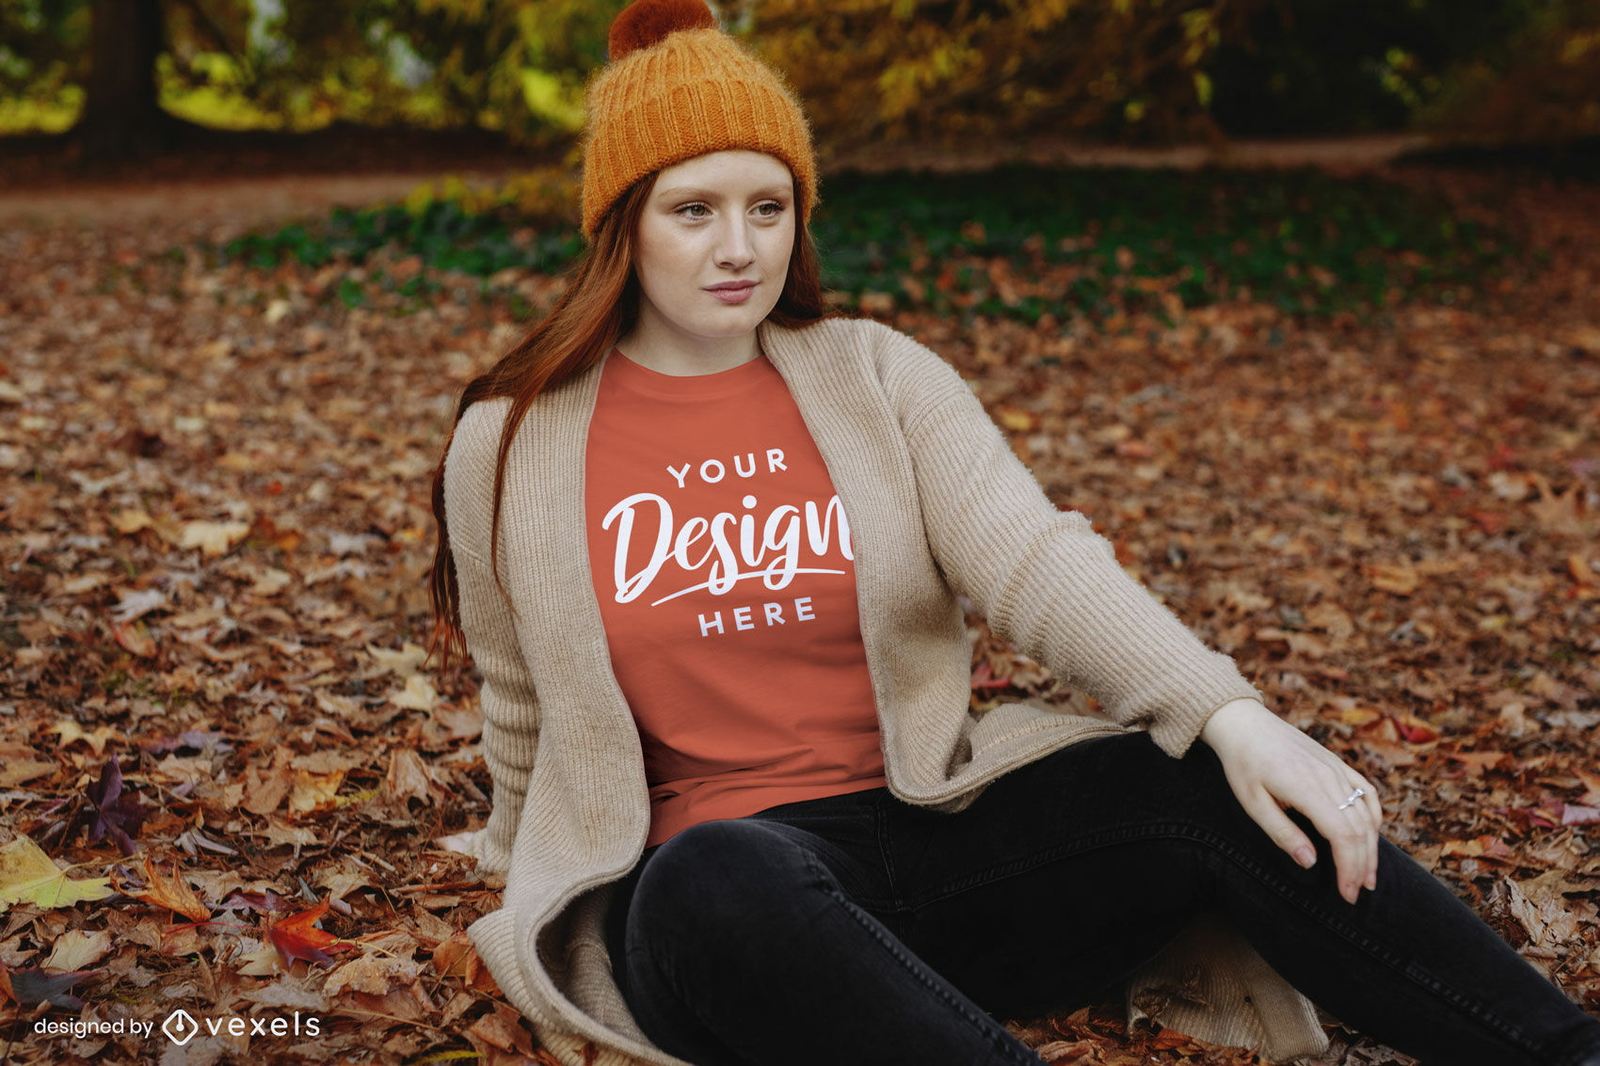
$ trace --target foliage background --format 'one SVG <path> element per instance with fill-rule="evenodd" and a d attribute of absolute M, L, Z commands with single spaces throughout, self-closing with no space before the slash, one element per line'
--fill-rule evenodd
<path fill-rule="evenodd" d="M 1144 144 L 1203 138 L 1413 129 L 1484 139 L 1570 138 L 1600 134 L 1600 0 L 1060 0 L 725 0 L 723 23 L 782 68 L 806 98 L 825 152 L 861 143 L 1053 133 Z M 305 130 L 337 122 L 494 128 L 520 143 L 568 142 L 580 124 L 583 81 L 604 59 L 604 32 L 622 0 L 336 0 L 315 4 L 262 0 L 113 0 L 159 7 L 167 42 L 154 70 L 164 108 L 210 125 Z M 6 0 L 0 7 L 0 129 L 60 131 L 81 112 L 90 60 L 92 0 Z"/>

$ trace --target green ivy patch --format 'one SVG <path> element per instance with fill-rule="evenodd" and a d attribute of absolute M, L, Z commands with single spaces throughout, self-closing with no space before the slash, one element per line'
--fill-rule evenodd
<path fill-rule="evenodd" d="M 1001 315 L 1035 321 L 1043 317 L 1101 319 L 1142 311 L 1170 317 L 1184 310 L 1243 297 L 1267 302 L 1293 314 L 1367 313 L 1413 299 L 1450 302 L 1468 297 L 1485 277 L 1502 273 L 1514 246 L 1505 234 L 1457 216 L 1437 197 L 1375 177 L 1337 178 L 1317 170 L 1049 169 L 1017 166 L 963 175 L 836 175 L 827 180 L 812 222 L 827 285 L 844 305 L 918 307 L 946 313 Z M 220 256 L 266 269 L 291 259 L 315 267 L 341 261 L 357 266 L 381 248 L 389 260 L 416 255 L 425 271 L 405 279 L 347 280 L 334 291 L 347 306 L 363 302 L 367 286 L 378 280 L 422 307 L 439 286 L 427 272 L 491 277 L 507 270 L 552 274 L 567 269 L 584 245 L 573 226 L 519 216 L 515 204 L 474 211 L 448 198 L 416 204 L 334 212 L 327 223 L 243 236 L 220 248 Z"/>

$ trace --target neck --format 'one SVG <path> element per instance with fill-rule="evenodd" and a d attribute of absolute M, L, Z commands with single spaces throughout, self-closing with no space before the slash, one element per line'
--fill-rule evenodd
<path fill-rule="evenodd" d="M 674 376 L 695 376 L 715 373 L 736 367 L 755 359 L 761 354 L 756 331 L 729 338 L 713 338 L 687 337 L 670 330 L 648 328 L 642 317 L 640 323 L 626 335 L 617 341 L 616 346 L 630 360 L 657 372 Z"/>

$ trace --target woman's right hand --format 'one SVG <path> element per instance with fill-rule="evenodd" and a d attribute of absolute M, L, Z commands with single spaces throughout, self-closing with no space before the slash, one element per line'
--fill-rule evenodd
<path fill-rule="evenodd" d="M 1222 706 L 1208 719 L 1200 737 L 1218 753 L 1233 791 L 1246 811 L 1285 852 L 1307 869 L 1315 863 L 1316 852 L 1309 838 L 1285 813 L 1286 808 L 1301 811 L 1331 845 L 1341 896 L 1354 905 L 1362 886 L 1375 890 L 1382 808 L 1374 785 L 1333 753 L 1255 701 L 1240 698 Z M 1355 802 L 1344 805 L 1359 788 L 1363 793 Z"/>

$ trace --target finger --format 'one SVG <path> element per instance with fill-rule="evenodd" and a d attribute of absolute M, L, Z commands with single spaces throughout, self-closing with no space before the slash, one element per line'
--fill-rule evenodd
<path fill-rule="evenodd" d="M 1363 782 L 1368 792 L 1363 801 L 1372 820 L 1375 833 L 1381 835 L 1383 816 L 1382 801 L 1375 787 L 1369 782 Z M 1377 871 L 1379 850 L 1375 837 L 1371 864 L 1364 885 L 1371 891 L 1377 888 Z"/>
<path fill-rule="evenodd" d="M 1343 809 L 1352 821 L 1360 822 L 1367 830 L 1364 848 L 1366 859 L 1361 868 L 1359 884 L 1371 890 L 1376 888 L 1377 845 L 1378 835 L 1381 828 L 1381 803 L 1377 796 L 1375 786 L 1364 778 L 1358 777 L 1346 783 L 1352 794 L 1359 790 L 1362 794 L 1355 803 Z"/>
<path fill-rule="evenodd" d="M 1358 898 L 1360 888 L 1370 874 L 1376 851 L 1376 832 L 1365 807 L 1356 803 L 1341 809 L 1340 804 L 1348 797 L 1348 792 L 1337 799 L 1325 799 L 1315 805 L 1316 809 L 1303 811 L 1328 841 L 1333 853 L 1339 892 L 1352 905 Z"/>
<path fill-rule="evenodd" d="M 1245 797 L 1241 797 L 1241 804 L 1249 815 L 1280 848 L 1304 868 L 1309 868 L 1316 862 L 1316 852 L 1309 838 L 1288 817 L 1272 796 L 1263 789 L 1254 789 Z"/>

